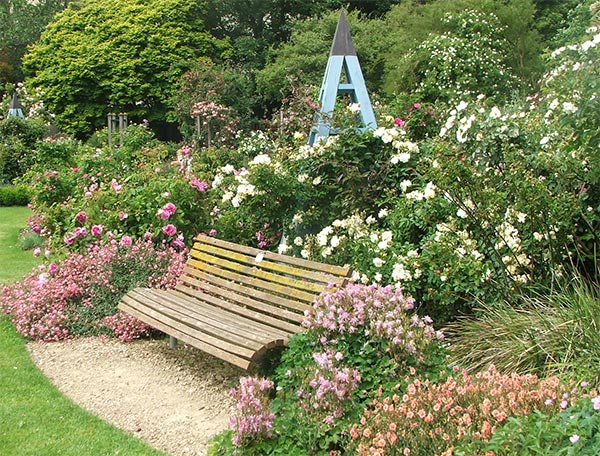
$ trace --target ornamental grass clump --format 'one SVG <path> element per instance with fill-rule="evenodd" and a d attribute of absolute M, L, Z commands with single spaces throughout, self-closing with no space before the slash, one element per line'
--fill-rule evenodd
<path fill-rule="evenodd" d="M 443 381 L 435 382 L 414 378 L 403 392 L 375 399 L 357 424 L 351 426 L 350 433 L 357 455 L 372 455 L 451 456 L 458 444 L 475 440 L 488 441 L 496 429 L 512 417 L 525 416 L 539 410 L 549 413 L 558 413 L 571 405 L 581 395 L 578 390 L 562 383 L 555 377 L 540 380 L 536 375 L 501 374 L 493 366 L 473 376 L 457 369 Z"/>
<path fill-rule="evenodd" d="M 25 276 L 22 280 L 4 287 L 0 299 L 0 311 L 9 316 L 19 333 L 33 340 L 56 341 L 75 335 L 94 335 L 112 333 L 123 340 L 131 340 L 145 334 L 149 328 L 135 320 L 120 315 L 117 311 L 117 305 L 122 295 L 132 288 L 139 285 L 157 288 L 172 288 L 181 272 L 185 261 L 185 252 L 179 252 L 171 247 L 157 248 L 150 242 L 139 239 L 132 243 L 92 244 L 85 253 L 71 253 L 61 262 L 44 265 Z"/>

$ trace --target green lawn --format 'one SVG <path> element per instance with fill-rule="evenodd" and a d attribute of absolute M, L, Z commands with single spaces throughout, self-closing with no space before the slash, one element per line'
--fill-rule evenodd
<path fill-rule="evenodd" d="M 24 340 L 15 330 L 6 317 L 0 315 L 0 455 L 15 456 L 104 456 L 111 455 L 134 456 L 165 456 L 165 453 L 154 450 L 138 439 L 106 423 L 82 409 L 60 393 L 36 367 L 27 353 Z M 20 249 L 18 241 L 18 233 L 25 225 L 29 212 L 26 208 L 0 208 L 0 282 L 9 282 L 20 278 L 40 261 L 31 254 Z"/>
<path fill-rule="evenodd" d="M 37 265 L 41 264 L 41 259 L 34 257 L 32 251 L 24 251 L 21 247 L 19 240 L 19 235 L 20 231 L 27 227 L 26 219 L 30 216 L 31 212 L 27 207 L 0 207 L 0 283 L 8 283 L 19 279 Z"/>

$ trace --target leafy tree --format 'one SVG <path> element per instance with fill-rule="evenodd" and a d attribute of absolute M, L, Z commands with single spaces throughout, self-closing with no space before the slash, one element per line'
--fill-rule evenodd
<path fill-rule="evenodd" d="M 39 37 L 43 29 L 52 19 L 56 12 L 63 10 L 67 6 L 68 0 L 39 0 L 34 2 L 25 0 L 0 0 L 0 24 L 4 24 L 0 29 L 0 83 L 9 81 L 14 82 L 21 79 L 20 63 L 28 45 L 34 43 Z"/>
<path fill-rule="evenodd" d="M 313 0 L 309 2 L 301 0 L 209 0 L 209 6 L 206 25 L 217 38 L 229 38 L 232 42 L 235 50 L 234 61 L 247 67 L 255 69 L 260 69 L 266 64 L 269 47 L 278 47 L 289 40 L 293 32 L 295 21 L 319 17 L 324 14 L 342 8 L 357 12 L 368 17 L 381 17 L 395 4 L 401 0 Z"/>
<path fill-rule="evenodd" d="M 65 9 L 47 28 L 38 43 L 33 46 L 25 57 L 23 69 L 30 76 L 29 85 L 43 89 L 48 107 L 56 114 L 58 123 L 66 131 L 82 137 L 104 124 L 108 111 L 126 111 L 133 120 L 145 118 L 152 122 L 164 121 L 169 99 L 174 95 L 176 82 L 192 62 L 203 56 L 216 59 L 227 56 L 229 45 L 212 37 L 204 28 L 205 4 L 191 0 L 159 0 L 122 2 L 117 0 L 89 1 Z"/>
<path fill-rule="evenodd" d="M 278 44 L 287 40 L 290 35 L 293 20 L 310 17 L 321 13 L 336 6 L 337 2 L 333 0 L 320 0 L 308 2 L 301 0 L 209 0 L 209 5 L 206 23 L 212 34 L 219 38 L 229 38 L 232 42 L 235 50 L 234 61 L 250 68 L 261 68 L 264 64 L 265 54 L 269 46 Z"/>
<path fill-rule="evenodd" d="M 551 41 L 560 30 L 564 28 L 570 21 L 568 21 L 569 13 L 580 5 L 585 5 L 589 7 L 590 1 L 566 0 L 533 0 L 536 7 L 535 22 L 535 28 L 539 31 L 545 42 Z M 582 19 L 579 24 L 589 23 Z"/>

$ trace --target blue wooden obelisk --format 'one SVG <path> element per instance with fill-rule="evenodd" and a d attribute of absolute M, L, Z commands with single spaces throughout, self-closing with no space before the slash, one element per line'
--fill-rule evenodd
<path fill-rule="evenodd" d="M 352 102 L 359 104 L 359 116 L 364 129 L 377 129 L 375 117 L 357 55 L 353 44 L 345 14 L 342 9 L 337 26 L 319 96 L 320 110 L 316 117 L 316 123 L 311 130 L 308 144 L 312 145 L 320 138 L 326 138 L 334 133 L 331 128 L 330 122 L 338 95 L 349 95 Z"/>

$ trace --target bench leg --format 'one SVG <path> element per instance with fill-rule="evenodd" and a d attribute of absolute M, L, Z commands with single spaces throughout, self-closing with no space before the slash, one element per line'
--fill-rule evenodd
<path fill-rule="evenodd" d="M 177 346 L 178 341 L 175 337 L 171 336 L 169 338 L 169 345 L 171 349 L 175 349 Z"/>

